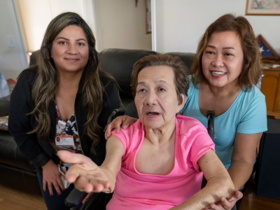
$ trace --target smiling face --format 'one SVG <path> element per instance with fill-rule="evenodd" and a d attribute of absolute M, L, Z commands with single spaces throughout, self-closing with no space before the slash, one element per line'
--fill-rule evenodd
<path fill-rule="evenodd" d="M 235 32 L 229 31 L 224 32 L 216 32 L 212 34 L 202 56 L 202 70 L 205 77 L 208 81 L 210 86 L 221 88 L 226 87 L 230 87 L 238 85 L 238 78 L 242 70 L 243 62 L 243 52 L 240 41 L 239 36 Z"/>
<path fill-rule="evenodd" d="M 66 27 L 57 35 L 52 43 L 51 56 L 55 64 L 57 71 L 62 72 L 70 72 L 83 71 L 88 61 L 89 55 L 89 49 L 87 40 L 84 32 L 82 28 L 75 25 L 71 25 Z"/>
<path fill-rule="evenodd" d="M 179 106 L 178 98 L 175 87 L 174 80 L 174 76 L 173 69 L 168 66 L 150 66 L 144 68 L 139 72 L 138 77 L 135 99 L 135 103 L 140 121 L 147 128 L 158 129 L 162 129 L 166 126 L 168 126 L 171 124 L 175 125 L 176 114 L 183 108 L 185 99 Z M 183 96 L 184 100 L 187 96 Z"/>

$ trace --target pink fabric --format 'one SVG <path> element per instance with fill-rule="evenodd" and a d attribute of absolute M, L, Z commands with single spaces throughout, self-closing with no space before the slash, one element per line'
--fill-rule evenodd
<path fill-rule="evenodd" d="M 159 210 L 168 209 L 177 205 L 185 201 L 201 189 L 201 184 L 203 176 L 197 163 L 198 159 L 210 149 L 214 149 L 214 144 L 209 136 L 205 127 L 198 121 L 189 117 L 178 115 L 176 118 L 176 135 L 175 152 L 174 169 L 167 175 L 159 175 L 139 173 L 135 167 L 135 161 L 136 155 L 140 148 L 144 138 L 144 130 L 143 126 L 139 120 L 134 124 L 125 130 L 122 129 L 119 134 L 113 132 L 113 134 L 120 139 L 125 149 L 125 153 L 122 158 L 122 166 L 120 171 L 117 176 L 117 181 L 113 197 L 107 206 L 107 210 L 113 210 L 117 209 L 126 210 L 148 210 Z"/>

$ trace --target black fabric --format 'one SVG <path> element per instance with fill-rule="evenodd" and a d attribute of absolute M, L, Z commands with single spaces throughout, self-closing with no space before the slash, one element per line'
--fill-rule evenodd
<path fill-rule="evenodd" d="M 37 125 L 37 121 L 33 115 L 28 115 L 34 108 L 34 102 L 32 99 L 32 92 L 33 86 L 37 73 L 37 66 L 34 66 L 22 72 L 20 77 L 13 91 L 11 98 L 9 121 L 9 130 L 14 136 L 14 138 L 22 152 L 33 165 L 38 168 L 47 163 L 50 158 L 57 164 L 59 160 L 52 145 L 45 141 L 38 138 L 36 134 L 27 134 L 26 132 L 33 130 Z M 103 162 L 105 155 L 105 143 L 104 143 L 96 150 L 97 154 L 90 154 L 91 141 L 89 137 L 85 134 L 83 126 L 87 119 L 87 109 L 83 107 L 82 96 L 81 90 L 83 86 L 83 74 L 80 84 L 75 103 L 75 110 L 77 123 L 83 151 L 86 156 L 90 156 L 98 165 Z M 103 118 L 107 119 L 111 111 L 119 107 L 119 102 L 118 97 L 111 97 L 115 95 L 118 96 L 118 91 L 114 82 L 109 82 L 109 80 L 105 78 L 101 78 L 101 81 L 106 89 L 104 94 L 104 105 L 98 121 L 102 129 L 105 125 Z M 49 113 L 51 120 L 51 128 L 50 139 L 54 140 L 55 136 L 56 116 L 55 105 L 52 100 L 49 107 Z M 105 142 L 105 140 L 102 133 L 102 142 Z"/>
<path fill-rule="evenodd" d="M 260 196 L 268 197 L 273 198 L 280 199 L 280 178 L 279 180 L 280 174 L 280 152 L 279 154 L 280 148 L 280 120 L 272 119 L 268 119 L 268 131 L 263 134 L 260 145 L 259 156 L 257 161 L 256 178 L 256 194 Z"/>

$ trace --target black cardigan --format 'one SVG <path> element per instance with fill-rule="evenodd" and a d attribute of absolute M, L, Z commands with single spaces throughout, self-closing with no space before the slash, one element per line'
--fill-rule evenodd
<path fill-rule="evenodd" d="M 27 134 L 27 132 L 32 131 L 38 124 L 33 114 L 29 114 L 35 107 L 34 101 L 32 98 L 32 89 L 37 76 L 38 67 L 34 66 L 27 69 L 22 72 L 18 81 L 12 93 L 10 101 L 10 108 L 8 128 L 10 133 L 13 135 L 15 140 L 18 145 L 20 150 L 36 168 L 39 168 L 47 163 L 51 158 L 56 164 L 60 161 L 56 154 L 54 147 L 49 143 L 44 140 L 38 138 L 36 133 L 31 134 Z M 79 86 L 75 101 L 75 112 L 77 125 L 82 148 L 85 155 L 90 157 L 96 164 L 101 165 L 105 157 L 106 151 L 105 147 L 106 143 L 103 132 L 101 132 L 101 141 L 96 149 L 96 154 L 89 153 L 92 141 L 85 133 L 83 125 L 87 122 L 87 108 L 83 107 L 83 96 L 82 91 L 85 75 L 83 74 L 80 81 Z M 98 118 L 98 124 L 103 128 L 105 127 L 109 116 L 114 109 L 119 108 L 120 103 L 118 94 L 118 90 L 115 83 L 104 77 L 100 77 L 101 82 L 105 88 L 105 92 L 103 92 L 103 103 L 102 110 Z M 56 131 L 56 113 L 54 100 L 50 102 L 49 109 L 49 113 L 51 120 L 51 126 L 50 137 L 54 142 Z"/>

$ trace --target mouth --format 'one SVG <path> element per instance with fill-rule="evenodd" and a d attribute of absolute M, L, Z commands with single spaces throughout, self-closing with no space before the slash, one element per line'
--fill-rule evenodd
<path fill-rule="evenodd" d="M 151 116 L 156 116 L 160 114 L 157 112 L 147 112 L 146 115 Z"/>
<path fill-rule="evenodd" d="M 79 60 L 78 58 L 65 58 L 65 60 L 71 62 L 75 62 Z"/>
<path fill-rule="evenodd" d="M 219 76 L 227 74 L 226 72 L 215 71 L 211 71 L 211 75 L 212 74 L 215 76 Z"/>

